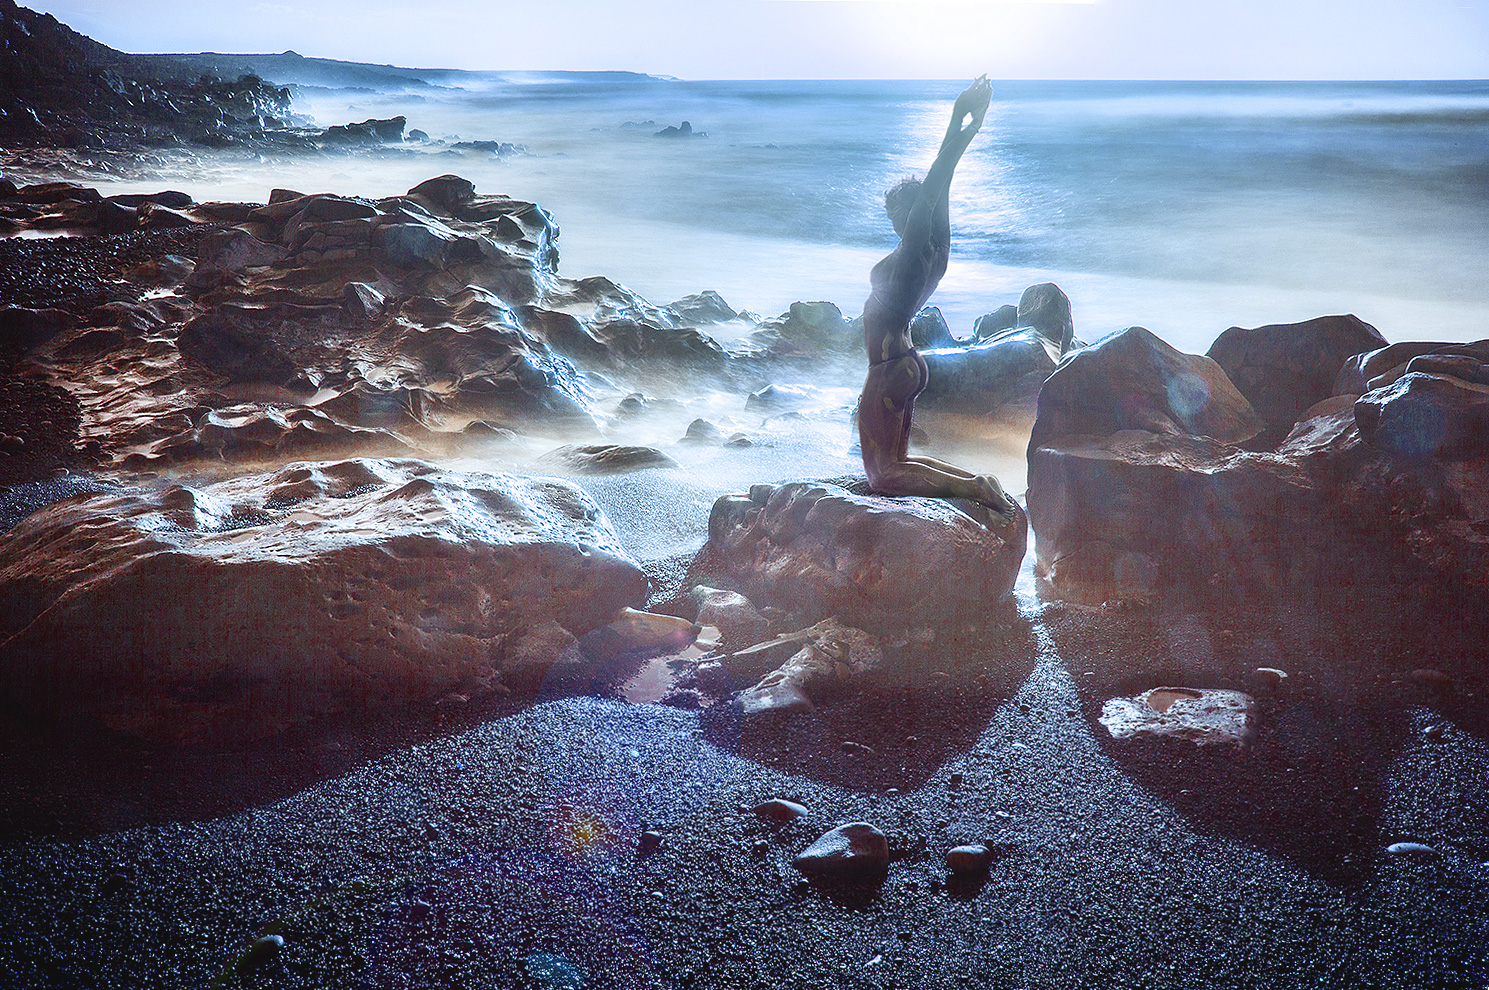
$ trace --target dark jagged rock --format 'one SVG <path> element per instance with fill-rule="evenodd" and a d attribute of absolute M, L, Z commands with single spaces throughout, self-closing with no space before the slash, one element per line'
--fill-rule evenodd
<path fill-rule="evenodd" d="M 1207 353 L 1218 364 L 1259 415 L 1273 442 L 1286 435 L 1306 409 L 1335 393 L 1333 385 L 1347 358 L 1386 346 L 1386 341 L 1375 328 L 1351 315 L 1322 317 L 1297 324 L 1271 325 L 1250 329 L 1231 327 L 1216 339 Z"/>
<path fill-rule="evenodd" d="M 593 333 L 605 346 L 607 356 L 613 364 L 624 366 L 637 362 L 674 361 L 705 368 L 719 369 L 728 357 L 723 348 L 709 336 L 693 329 L 660 327 L 629 320 L 615 320 L 597 327 Z"/>
<path fill-rule="evenodd" d="M 600 508 L 572 484 L 552 479 L 460 474 L 417 461 L 350 461 L 302 464 L 200 488 L 173 486 L 157 493 L 100 494 L 59 504 L 32 515 L 0 539 L 0 595 L 10 606 L 0 620 L 0 686 L 7 708 L 37 717 L 97 718 L 114 728 L 159 740 L 264 736 L 305 717 L 490 686 L 528 632 L 556 623 L 575 635 L 590 631 L 646 597 L 646 577 L 622 549 Z"/>
<path fill-rule="evenodd" d="M 973 333 L 974 342 L 981 342 L 990 338 L 1001 331 L 1018 326 L 1018 307 L 1011 304 L 1006 304 L 993 313 L 980 317 L 974 322 Z"/>
<path fill-rule="evenodd" d="M 863 338 L 860 325 L 844 319 L 838 307 L 830 302 L 793 302 L 787 313 L 763 324 L 749 336 L 750 346 L 757 352 L 774 357 L 836 358 L 861 356 Z"/>
<path fill-rule="evenodd" d="M 748 495 L 723 496 L 714 504 L 709 523 L 709 539 L 693 567 L 728 582 L 758 605 L 784 607 L 809 622 L 830 617 L 873 633 L 913 626 L 931 626 L 979 615 L 1012 588 L 1025 547 L 1026 524 L 1021 512 L 1010 524 L 978 504 L 964 501 L 855 495 L 835 484 L 793 481 L 779 486 L 756 485 Z"/>
<path fill-rule="evenodd" d="M 1181 372 L 1170 348 L 1153 346 L 1144 336 L 1112 353 L 1107 340 L 1066 359 L 1044 388 L 1030 448 L 1028 505 L 1036 540 L 1036 569 L 1063 595 L 1088 601 L 1135 593 L 1197 593 L 1231 586 L 1278 594 L 1299 582 L 1346 584 L 1354 570 L 1367 569 L 1375 581 L 1407 588 L 1456 588 L 1455 594 L 1481 594 L 1483 568 L 1489 560 L 1489 505 L 1477 494 L 1489 473 L 1489 447 L 1480 440 L 1489 428 L 1489 387 L 1416 371 L 1364 395 L 1332 395 L 1305 411 L 1275 450 L 1242 449 L 1248 437 L 1246 406 L 1232 403 L 1207 422 L 1155 408 L 1153 384 Z M 1366 353 L 1347 359 L 1346 370 L 1355 377 L 1403 366 L 1421 353 L 1409 347 L 1373 360 Z M 1296 341 L 1283 333 L 1276 342 L 1285 355 Z M 1120 396 L 1138 396 L 1126 408 L 1112 403 Z M 1285 362 L 1261 356 L 1256 363 Z"/>
<path fill-rule="evenodd" d="M 833 619 L 826 619 L 807 629 L 780 638 L 781 642 L 794 641 L 797 650 L 777 668 L 761 677 L 756 684 L 738 693 L 738 702 L 743 716 L 754 717 L 769 713 L 777 715 L 806 712 L 869 680 L 883 669 L 884 658 L 878 640 L 868 633 Z M 748 667 L 740 668 L 737 651 L 724 661 L 726 667 L 739 674 L 746 674 Z"/>
<path fill-rule="evenodd" d="M 675 127 L 670 125 L 654 133 L 653 137 L 669 138 L 707 137 L 706 133 L 694 131 L 689 121 L 685 120 Z"/>
<path fill-rule="evenodd" d="M 240 228 L 231 228 L 210 233 L 202 241 L 199 247 L 197 266 L 198 271 L 214 269 L 230 272 L 241 272 L 249 268 L 267 266 L 284 260 L 290 253 L 282 246 L 261 241 L 250 232 Z"/>
<path fill-rule="evenodd" d="M 926 350 L 921 352 L 929 370 L 928 383 L 916 402 L 972 413 L 990 413 L 1014 406 L 1031 413 L 1041 387 L 1057 365 L 1059 358 L 1058 345 L 1032 328 L 1015 328 L 1002 331 L 971 345 Z"/>
<path fill-rule="evenodd" d="M 386 119 L 369 119 L 362 122 L 331 126 L 320 135 L 320 140 L 327 143 L 345 145 L 374 145 L 388 143 L 402 143 L 407 121 L 404 115 Z"/>
<path fill-rule="evenodd" d="M 468 203 L 475 198 L 475 185 L 463 177 L 447 173 L 424 181 L 409 189 L 408 196 L 426 201 L 436 207 L 451 210 L 458 206 Z"/>
<path fill-rule="evenodd" d="M 1334 383 L 1332 393 L 1358 395 L 1390 384 L 1407 372 L 1408 364 L 1420 357 L 1436 356 L 1457 358 L 1465 357 L 1479 364 L 1489 363 L 1489 341 L 1462 343 L 1434 341 L 1404 341 L 1356 355 L 1345 362 Z"/>
<path fill-rule="evenodd" d="M 214 77 L 172 57 L 131 55 L 119 52 L 76 33 L 52 17 L 17 6 L 12 0 L 0 0 L 0 144 L 63 147 L 116 148 L 130 143 L 140 146 L 183 139 L 218 147 L 244 143 L 268 145 L 279 143 L 275 131 L 289 111 L 290 93 L 247 73 L 230 82 Z"/>
<path fill-rule="evenodd" d="M 687 445 L 718 445 L 724 443 L 726 439 L 725 434 L 715 425 L 706 419 L 698 418 L 692 421 L 687 428 L 684 435 L 678 442 Z"/>
<path fill-rule="evenodd" d="M 910 326 L 911 339 L 914 346 L 919 349 L 925 349 L 957 346 L 960 342 L 954 337 L 940 309 L 932 306 L 923 308 L 912 320 Z"/>

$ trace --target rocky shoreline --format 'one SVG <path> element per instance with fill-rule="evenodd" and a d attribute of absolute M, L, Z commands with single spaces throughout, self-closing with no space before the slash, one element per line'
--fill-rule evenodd
<path fill-rule="evenodd" d="M 1010 442 L 1029 487 L 1011 523 L 970 502 L 877 497 L 859 475 L 852 425 L 862 369 L 862 329 L 831 302 L 800 301 L 774 319 L 737 311 L 711 291 L 659 305 L 606 278 L 561 274 L 559 223 L 542 207 L 442 174 L 388 198 L 274 189 L 263 203 L 198 202 L 186 191 L 107 197 L 78 177 L 0 187 L 0 423 L 0 868 L 0 965 L 23 985 L 510 986 L 1478 986 L 1485 980 L 1481 900 L 1489 875 L 1485 608 L 1489 606 L 1489 343 L 1396 341 L 1351 315 L 1223 332 L 1206 355 L 1183 354 L 1139 326 L 1085 345 L 1059 287 L 1038 284 L 959 334 L 930 308 L 913 325 L 935 385 L 917 406 L 916 450 Z M 1 0 L 7 37 L 60 52 L 52 104 L 2 105 L 39 146 L 152 140 L 148 118 L 168 102 L 227 141 L 380 147 L 404 120 L 297 131 L 277 88 L 256 80 L 110 85 L 106 59 L 52 21 Z M 105 135 L 55 110 L 100 85 Z"/>

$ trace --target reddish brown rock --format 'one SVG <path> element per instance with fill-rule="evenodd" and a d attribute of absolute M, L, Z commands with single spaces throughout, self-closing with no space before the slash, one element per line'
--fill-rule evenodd
<path fill-rule="evenodd" d="M 710 517 L 709 538 L 694 567 L 728 581 L 757 605 L 785 608 L 808 623 L 831 616 L 846 624 L 875 633 L 976 618 L 1012 588 L 1025 548 L 1027 525 L 1021 512 L 1008 523 L 981 505 L 962 500 L 857 495 L 829 482 L 793 482 L 777 486 L 757 485 L 746 495 L 725 496 L 715 503 Z"/>
<path fill-rule="evenodd" d="M 490 687 L 510 658 L 531 681 L 537 646 L 604 625 L 621 609 L 644 601 L 647 578 L 620 546 L 605 515 L 579 488 L 554 479 L 458 474 L 413 460 L 351 460 L 291 465 L 276 472 L 208 485 L 74 499 L 35 513 L 0 539 L 0 598 L 9 604 L 0 620 L 0 695 L 11 712 L 98 719 L 112 727 L 157 740 L 257 737 L 310 716 Z"/>
<path fill-rule="evenodd" d="M 1265 423 L 1266 431 L 1278 438 L 1285 436 L 1307 408 L 1335 393 L 1333 385 L 1346 359 L 1387 346 L 1386 340 L 1375 328 L 1352 315 L 1319 317 L 1302 323 L 1264 326 L 1252 329 L 1232 327 L 1222 333 L 1211 346 L 1207 355 L 1216 361 Z"/>

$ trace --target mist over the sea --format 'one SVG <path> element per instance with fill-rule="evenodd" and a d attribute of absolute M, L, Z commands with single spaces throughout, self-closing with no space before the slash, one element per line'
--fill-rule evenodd
<path fill-rule="evenodd" d="M 936 298 L 955 333 L 969 335 L 974 318 L 1016 298 L 1033 281 L 1056 280 L 1073 298 L 1077 332 L 1088 341 L 1129 325 L 1142 324 L 1186 350 L 1202 350 L 1226 326 L 1294 321 L 1332 312 L 1354 312 L 1395 339 L 1482 337 L 1489 266 L 1489 82 L 1238 83 L 1018 82 L 997 84 L 987 123 L 958 170 L 953 190 L 953 262 Z M 562 271 L 569 276 L 608 275 L 659 302 L 714 288 L 734 306 L 771 316 L 798 299 L 828 299 L 855 315 L 866 293 L 868 268 L 894 244 L 880 204 L 884 188 L 930 164 L 960 82 L 691 82 L 605 74 L 428 73 L 429 83 L 389 91 L 304 87 L 295 106 L 323 125 L 402 114 L 433 141 L 402 156 L 203 160 L 178 177 L 196 196 L 263 200 L 272 186 L 367 195 L 390 195 L 441 171 L 466 175 L 483 191 L 536 200 L 562 224 Z M 531 155 L 504 156 L 440 147 L 460 139 L 526 144 Z M 685 120 L 707 137 L 658 139 L 653 132 Z"/>

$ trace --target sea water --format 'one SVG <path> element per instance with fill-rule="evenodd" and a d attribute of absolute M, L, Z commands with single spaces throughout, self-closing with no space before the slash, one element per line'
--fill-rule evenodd
<path fill-rule="evenodd" d="M 1228 83 L 1198 82 L 1000 82 L 983 128 L 958 167 L 951 197 L 952 262 L 935 298 L 956 334 L 969 335 L 974 318 L 1012 301 L 1032 282 L 1056 281 L 1071 295 L 1078 336 L 1090 340 L 1131 325 L 1144 325 L 1187 351 L 1203 351 L 1220 330 L 1352 311 L 1393 339 L 1489 337 L 1489 82 Z M 770 317 L 797 300 L 830 299 L 851 316 L 862 308 L 869 269 L 896 241 L 882 208 L 882 192 L 903 176 L 923 173 L 935 157 L 960 81 L 684 81 L 619 74 L 430 73 L 427 82 L 386 91 L 302 87 L 295 107 L 324 125 L 402 113 L 433 142 L 392 157 L 311 156 L 216 168 L 193 193 L 263 199 L 271 185 L 369 195 L 393 194 L 430 175 L 452 171 L 473 179 L 481 191 L 537 200 L 560 222 L 563 275 L 608 275 L 658 302 L 713 288 L 734 306 Z M 525 144 L 522 156 L 449 150 L 458 139 Z M 703 137 L 663 138 L 654 133 L 685 120 Z"/>

